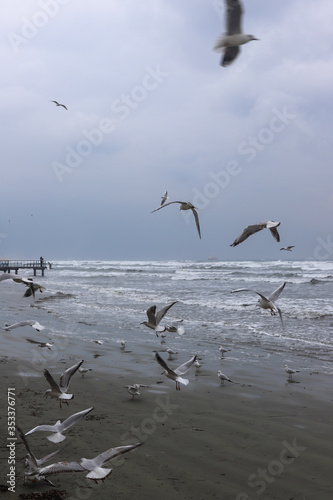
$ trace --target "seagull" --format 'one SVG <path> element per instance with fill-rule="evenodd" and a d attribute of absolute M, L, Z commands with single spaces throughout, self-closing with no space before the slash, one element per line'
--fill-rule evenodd
<path fill-rule="evenodd" d="M 74 395 L 72 394 L 67 394 L 67 390 L 68 390 L 71 378 L 74 374 L 80 367 L 85 360 L 81 360 L 81 361 L 64 371 L 60 377 L 59 385 L 55 382 L 53 378 L 47 369 L 44 369 L 44 375 L 51 387 L 51 389 L 48 389 L 45 393 L 45 397 L 49 396 L 55 398 L 59 399 L 61 409 L 61 401 L 64 400 L 68 405 L 67 400 L 73 399 Z"/>
<path fill-rule="evenodd" d="M 89 471 L 86 477 L 91 480 L 97 483 L 100 480 L 104 481 L 112 472 L 112 468 L 103 468 L 102 465 L 107 462 L 140 446 L 143 443 L 136 443 L 138 444 L 121 446 L 109 449 L 92 459 L 82 458 L 78 461 L 66 462 L 58 462 L 45 467 L 40 467 L 33 472 L 29 474 L 29 479 L 33 481 L 45 481 L 52 485 L 53 485 L 47 478 L 47 476 L 68 472 L 85 472 Z"/>
<path fill-rule="evenodd" d="M 182 335 L 185 333 L 185 329 L 183 325 L 181 323 L 184 321 L 182 320 L 172 321 L 169 325 L 166 325 L 166 330 L 172 333 L 176 333 L 181 336 Z"/>
<path fill-rule="evenodd" d="M 221 353 L 221 358 L 223 358 L 225 353 L 230 351 L 230 349 L 225 349 L 221 346 L 220 345 L 219 350 Z"/>
<path fill-rule="evenodd" d="M 56 104 L 56 106 L 60 106 L 66 109 L 67 111 L 67 107 L 63 104 L 61 104 L 54 100 L 50 100 L 49 102 L 52 102 Z"/>
<path fill-rule="evenodd" d="M 54 443 L 59 443 L 63 441 L 66 437 L 62 433 L 71 427 L 77 422 L 85 416 L 91 411 L 93 410 L 93 407 L 87 409 L 72 415 L 62 422 L 59 420 L 53 425 L 41 425 L 37 426 L 29 431 L 25 433 L 25 436 L 32 434 L 32 433 L 40 431 L 45 432 L 52 432 L 55 433 L 48 436 L 47 437 L 48 440 Z"/>
<path fill-rule="evenodd" d="M 167 348 L 166 350 L 169 356 L 168 360 L 169 359 L 172 359 L 174 355 L 178 354 L 178 352 L 174 351 L 170 348 Z"/>
<path fill-rule="evenodd" d="M 0 276 L 0 282 L 10 279 L 17 283 L 21 283 L 30 288 L 25 292 L 27 293 L 29 289 L 30 291 L 30 296 L 32 293 L 33 297 L 35 294 L 33 286 L 34 286 L 33 280 L 31 278 L 27 278 L 20 276 L 16 275 L 11 277 L 10 273 L 2 273 Z M 27 296 L 29 295 L 24 295 Z"/>
<path fill-rule="evenodd" d="M 197 359 L 194 363 L 195 369 L 196 367 L 196 372 L 200 372 L 199 371 L 202 365 Z"/>
<path fill-rule="evenodd" d="M 39 290 L 41 294 L 42 292 L 43 294 L 43 290 L 47 289 L 46 288 L 36 283 L 30 283 L 32 284 L 27 284 L 25 285 L 29 287 L 28 288 L 25 293 L 24 296 L 24 297 L 28 297 L 32 295 L 35 297 L 35 292 Z"/>
<path fill-rule="evenodd" d="M 126 344 L 125 340 L 121 340 L 120 344 L 121 342 L 121 349 L 125 349 Z"/>
<path fill-rule="evenodd" d="M 37 341 L 29 338 L 26 338 L 27 341 L 31 343 L 39 345 L 37 346 L 42 348 L 45 347 L 46 347 L 51 350 L 51 346 L 52 347 L 54 343 L 46 342 Z"/>
<path fill-rule="evenodd" d="M 5 323 L 5 329 L 6 331 L 10 331 L 13 329 L 26 326 L 30 326 L 35 329 L 39 332 L 44 329 L 46 328 L 38 323 L 40 322 L 33 320 L 25 320 L 27 321 L 23 321 L 15 323 L 11 325 Z"/>
<path fill-rule="evenodd" d="M 126 388 L 129 394 L 133 395 L 132 396 L 131 400 L 133 400 L 135 395 L 141 395 L 140 391 L 138 390 L 142 387 L 147 387 L 146 385 L 138 384 L 134 384 L 132 385 L 128 385 L 123 387 Z"/>
<path fill-rule="evenodd" d="M 224 382 L 225 380 L 230 382 L 233 383 L 233 382 L 229 377 L 224 374 L 223 374 L 221 370 L 218 370 L 217 374 L 220 380 L 221 384 L 225 385 L 224 384 Z"/>
<path fill-rule="evenodd" d="M 268 228 L 276 241 L 279 242 L 280 238 L 279 234 L 276 228 L 280 225 L 280 222 L 269 221 L 265 221 L 257 224 L 247 226 L 243 231 L 234 241 L 230 246 L 234 247 L 246 240 L 248 237 L 265 228 Z"/>
<path fill-rule="evenodd" d="M 221 66 L 226 67 L 232 63 L 238 55 L 240 50 L 239 46 L 253 40 L 259 40 L 252 35 L 242 33 L 241 24 L 241 19 L 243 10 L 241 4 L 238 0 L 225 0 L 226 8 L 226 32 L 221 35 L 215 43 L 214 50 L 218 52 L 224 52 L 220 62 Z"/>
<path fill-rule="evenodd" d="M 291 251 L 293 250 L 291 249 L 295 247 L 292 245 L 290 246 L 280 248 L 280 250 Z"/>
<path fill-rule="evenodd" d="M 91 368 L 87 368 L 80 366 L 78 370 L 82 375 L 82 378 L 84 378 L 85 374 L 93 370 Z"/>
<path fill-rule="evenodd" d="M 165 202 L 168 198 L 168 193 L 166 190 L 161 198 L 161 201 L 160 206 L 164 205 Z"/>
<path fill-rule="evenodd" d="M 255 293 L 259 295 L 259 297 L 257 305 L 262 308 L 265 309 L 270 309 L 271 313 L 271 315 L 275 315 L 277 311 L 279 315 L 283 326 L 282 314 L 280 309 L 275 304 L 276 301 L 279 297 L 286 284 L 286 282 L 284 282 L 281 286 L 274 291 L 272 293 L 268 298 L 256 291 L 251 289 L 239 289 L 231 291 L 231 293 L 241 292 L 246 291 L 250 291 Z"/>
<path fill-rule="evenodd" d="M 158 363 L 163 367 L 165 371 L 163 372 L 167 377 L 176 382 L 176 390 L 180 390 L 180 383 L 184 384 L 188 386 L 189 380 L 181 377 L 183 375 L 188 371 L 197 358 L 196 354 L 189 360 L 174 370 L 170 369 L 164 360 L 160 356 L 157 351 L 155 353 L 155 358 Z"/>
<path fill-rule="evenodd" d="M 57 450 L 45 456 L 40 459 L 37 459 L 31 450 L 23 432 L 17 425 L 16 428 L 17 432 L 23 443 L 28 453 L 27 457 L 26 458 L 26 466 L 30 467 L 29 468 L 29 472 L 25 474 L 28 475 L 32 474 L 40 468 L 43 464 L 49 460 L 61 450 Z M 25 479 L 26 481 L 26 476 Z"/>
<path fill-rule="evenodd" d="M 287 366 L 287 363 L 285 366 L 285 371 L 288 375 L 288 378 L 291 379 L 292 379 L 292 375 L 295 373 L 297 373 L 301 371 L 299 370 L 292 369 Z"/>
<path fill-rule="evenodd" d="M 197 214 L 196 207 L 190 202 L 176 201 L 172 201 L 159 206 L 159 207 L 151 212 L 151 213 L 155 212 L 160 209 L 172 204 L 177 203 L 181 204 L 180 205 L 180 210 L 191 210 L 194 216 L 199 237 L 201 240 L 201 233 L 200 229 L 198 213 Z"/>
<path fill-rule="evenodd" d="M 140 323 L 143 324 L 149 328 L 154 330 L 156 334 L 156 336 L 158 336 L 158 332 L 164 332 L 166 329 L 165 325 L 164 327 L 163 327 L 159 325 L 160 322 L 168 311 L 177 301 L 175 301 L 156 312 L 156 305 L 151 306 L 146 312 L 148 319 L 148 321 L 144 321 Z"/>

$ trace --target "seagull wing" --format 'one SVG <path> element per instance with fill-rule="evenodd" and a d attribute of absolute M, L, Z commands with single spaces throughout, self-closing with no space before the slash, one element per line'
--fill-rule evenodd
<path fill-rule="evenodd" d="M 175 301 L 170 304 L 166 306 L 158 311 L 157 311 L 156 316 L 156 320 L 157 326 L 163 318 L 171 307 L 176 303 L 178 302 L 176 301 Z"/>
<path fill-rule="evenodd" d="M 270 301 L 274 303 L 279 297 L 286 284 L 286 282 L 284 282 L 281 286 L 274 291 L 273 290 L 272 294 L 268 297 Z"/>
<path fill-rule="evenodd" d="M 280 241 L 280 237 L 278 231 L 276 227 L 272 228 L 269 228 L 270 231 L 275 240 L 278 242 Z"/>
<path fill-rule="evenodd" d="M 69 368 L 64 371 L 60 377 L 60 382 L 59 386 L 62 392 L 64 392 L 68 389 L 70 381 L 71 378 L 78 369 L 82 364 L 85 360 L 81 360 L 81 361 Z"/>
<path fill-rule="evenodd" d="M 44 476 L 68 472 L 82 472 L 86 470 L 77 462 L 57 462 L 41 468 L 38 471 L 38 476 Z"/>
<path fill-rule="evenodd" d="M 150 307 L 146 312 L 148 319 L 149 324 L 154 325 L 152 326 L 157 326 L 156 317 L 156 305 L 154 305 Z"/>
<path fill-rule="evenodd" d="M 173 201 L 171 202 L 165 203 L 162 205 L 161 205 L 156 209 L 151 212 L 151 213 L 155 212 L 160 209 L 172 204 L 176 203 L 181 204 L 185 203 L 181 201 Z"/>
<path fill-rule="evenodd" d="M 242 8 L 238 0 L 226 0 L 226 31 L 227 35 L 232 35 L 241 33 L 241 24 Z"/>
<path fill-rule="evenodd" d="M 25 435 L 21 429 L 17 426 L 16 428 L 17 432 L 23 443 L 29 455 L 30 459 L 29 464 L 35 469 L 38 467 L 37 460 L 33 453 L 32 452 L 27 441 L 25 437 Z"/>
<path fill-rule="evenodd" d="M 41 425 L 37 426 L 29 431 L 25 433 L 26 436 L 31 434 L 35 432 L 56 432 L 58 431 L 58 427 L 61 422 L 59 421 L 57 421 L 55 425 Z"/>
<path fill-rule="evenodd" d="M 238 46 L 229 46 L 231 47 L 226 47 L 223 54 L 221 58 L 221 66 L 226 67 L 230 65 L 236 58 L 238 55 L 240 51 L 240 47 Z"/>
<path fill-rule="evenodd" d="M 174 370 L 177 375 L 184 375 L 190 368 L 195 361 L 196 361 L 197 357 L 195 354 L 192 358 Z"/>
<path fill-rule="evenodd" d="M 74 414 L 69 417 L 58 426 L 59 431 L 63 431 L 66 430 L 72 426 L 91 411 L 93 410 L 93 407 L 87 409 L 80 412 Z"/>
<path fill-rule="evenodd" d="M 246 240 L 248 237 L 258 232 L 267 227 L 267 223 L 265 222 L 247 226 L 243 231 L 235 240 L 230 246 L 235 246 Z"/>
<path fill-rule="evenodd" d="M 93 459 L 89 460 L 82 458 L 80 462 L 83 467 L 89 470 L 93 470 L 89 468 L 92 464 L 94 468 L 99 467 L 110 460 L 113 459 L 122 454 L 124 454 L 142 445 L 142 443 L 138 443 L 134 445 L 128 445 L 111 448 L 97 456 Z"/>
<path fill-rule="evenodd" d="M 51 387 L 52 391 L 61 392 L 62 392 L 59 387 L 57 383 L 54 380 L 52 376 L 47 369 L 44 369 L 44 372 L 43 372 L 46 379 Z"/>
<path fill-rule="evenodd" d="M 196 210 L 194 209 L 196 208 L 191 208 L 192 211 L 195 219 L 196 225 L 200 239 L 201 239 L 201 234 L 199 220 L 198 214 Z"/>
<path fill-rule="evenodd" d="M 164 361 L 158 353 L 157 351 L 155 354 L 155 358 L 158 363 L 162 366 L 162 368 L 170 374 L 175 375 L 175 379 L 177 375 L 176 372 L 169 368 L 165 361 Z"/>

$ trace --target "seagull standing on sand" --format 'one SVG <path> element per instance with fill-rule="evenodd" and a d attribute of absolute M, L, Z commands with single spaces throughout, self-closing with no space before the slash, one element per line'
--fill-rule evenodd
<path fill-rule="evenodd" d="M 223 374 L 221 370 L 218 370 L 217 374 L 220 380 L 220 382 L 223 386 L 225 380 L 230 382 L 233 383 L 233 382 L 229 377 L 224 374 Z"/>
<path fill-rule="evenodd" d="M 174 370 L 170 369 L 164 360 L 160 356 L 157 351 L 155 354 L 155 358 L 158 363 L 164 368 L 164 373 L 167 377 L 176 382 L 176 390 L 180 390 L 180 383 L 184 384 L 188 386 L 189 380 L 181 377 L 183 375 L 188 371 L 197 358 L 196 354 L 189 360 Z"/>
<path fill-rule="evenodd" d="M 13 329 L 26 326 L 30 326 L 35 329 L 39 332 L 44 329 L 46 328 L 38 323 L 40 322 L 33 320 L 25 320 L 27 321 L 23 321 L 15 323 L 11 325 L 5 323 L 5 329 L 6 331 L 10 331 Z"/>
<path fill-rule="evenodd" d="M 275 315 L 277 311 L 280 317 L 283 326 L 282 314 L 280 308 L 275 305 L 276 301 L 279 297 L 287 282 L 285 282 L 277 289 L 267 298 L 262 294 L 254 290 L 250 289 L 237 289 L 230 292 L 235 293 L 239 292 L 248 291 L 256 293 L 259 297 L 257 305 L 264 309 L 270 309 L 271 315 Z"/>
<path fill-rule="evenodd" d="M 201 234 L 199 220 L 198 214 L 196 210 L 196 207 L 190 202 L 177 201 L 174 201 L 163 204 L 156 209 L 151 212 L 152 213 L 153 213 L 160 209 L 170 205 L 176 203 L 180 204 L 180 210 L 191 210 L 194 216 L 199 237 L 201 240 Z"/>
<path fill-rule="evenodd" d="M 138 390 L 142 387 L 147 387 L 146 385 L 140 384 L 134 384 L 132 385 L 128 385 L 123 387 L 126 388 L 129 394 L 133 395 L 132 396 L 131 400 L 133 400 L 135 396 L 140 395 L 141 395 L 141 392 Z"/>
<path fill-rule="evenodd" d="M 166 328 L 165 326 L 159 326 L 160 322 L 168 311 L 177 301 L 175 301 L 156 312 L 156 305 L 151 306 L 146 312 L 148 319 L 148 321 L 144 321 L 140 323 L 143 324 L 149 328 L 154 330 L 156 334 L 156 336 L 158 336 L 158 332 L 163 332 L 167 329 Z"/>
<path fill-rule="evenodd" d="M 48 396 L 59 399 L 61 409 L 61 402 L 64 401 L 68 404 L 67 400 L 73 399 L 74 395 L 72 394 L 67 394 L 67 390 L 68 390 L 71 378 L 74 374 L 80 367 L 85 360 L 81 360 L 81 361 L 64 371 L 60 377 L 59 385 L 55 382 L 53 378 L 47 369 L 44 369 L 44 375 L 49 384 L 50 384 L 51 388 L 46 391 L 44 397 Z"/>
<path fill-rule="evenodd" d="M 93 370 L 91 368 L 87 368 L 80 366 L 78 370 L 82 375 L 82 378 L 84 378 L 85 374 Z"/>
<path fill-rule="evenodd" d="M 63 441 L 66 437 L 62 433 L 71 427 L 77 422 L 85 416 L 91 411 L 93 410 L 93 407 L 87 409 L 72 415 L 62 422 L 59 420 L 53 425 L 41 425 L 37 426 L 29 431 L 25 433 L 25 436 L 32 434 L 32 433 L 40 431 L 45 432 L 52 432 L 55 433 L 48 436 L 47 437 L 48 440 L 54 443 L 58 443 Z"/>
<path fill-rule="evenodd" d="M 220 62 L 221 66 L 225 67 L 231 64 L 239 54 L 240 50 L 239 46 L 253 40 L 259 40 L 252 35 L 242 33 L 241 24 L 241 19 L 243 10 L 241 4 L 238 0 L 225 0 L 226 10 L 226 32 L 221 35 L 215 43 L 214 50 L 218 52 L 224 52 Z"/>
<path fill-rule="evenodd" d="M 287 366 L 287 363 L 285 366 L 285 371 L 288 375 L 288 378 L 291 379 L 292 379 L 292 375 L 295 373 L 301 372 L 299 371 L 301 370 L 292 369 Z"/>
<path fill-rule="evenodd" d="M 120 344 L 121 342 L 121 349 L 123 349 L 124 351 L 126 344 L 125 340 L 121 340 Z"/>
<path fill-rule="evenodd" d="M 265 228 L 268 228 L 276 241 L 279 242 L 280 238 L 279 234 L 276 228 L 280 225 L 280 222 L 269 221 L 265 221 L 257 224 L 247 226 L 243 231 L 234 241 L 230 246 L 234 247 L 246 240 L 250 236 L 260 231 Z"/>
<path fill-rule="evenodd" d="M 52 102 L 56 104 L 56 106 L 60 106 L 66 109 L 67 111 L 67 107 L 63 104 L 61 104 L 54 100 L 50 100 L 49 102 Z"/>
<path fill-rule="evenodd" d="M 221 358 L 224 358 L 224 355 L 225 353 L 230 351 L 230 349 L 225 349 L 221 346 L 220 345 L 219 350 L 221 354 Z"/>

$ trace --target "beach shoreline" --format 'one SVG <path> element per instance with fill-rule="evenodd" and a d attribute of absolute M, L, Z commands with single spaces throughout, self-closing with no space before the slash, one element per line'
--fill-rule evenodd
<path fill-rule="evenodd" d="M 156 362 L 149 346 L 145 353 L 112 345 L 101 345 L 72 338 L 62 339 L 67 348 L 55 350 L 35 347 L 28 359 L 21 359 L 23 338 L 18 335 L 5 335 L 3 339 L 3 348 L 0 369 L 4 431 L 7 436 L 7 391 L 14 388 L 16 422 L 25 432 L 42 423 L 52 423 L 93 405 L 94 409 L 89 415 L 66 432 L 66 440 L 57 446 L 45 439 L 45 433 L 36 433 L 28 437 L 30 446 L 38 458 L 60 448 L 59 454 L 52 461 L 91 458 L 111 447 L 142 442 L 143 446 L 110 463 L 114 470 L 110 477 L 96 485 L 80 473 L 61 474 L 50 478 L 59 490 L 65 490 L 71 500 L 81 498 L 130 499 L 134 494 L 141 499 L 202 500 L 217 498 L 235 500 L 292 498 L 296 500 L 318 498 L 319 490 L 321 500 L 331 499 L 331 458 L 333 449 L 331 380 L 331 373 L 298 372 L 290 383 L 279 362 L 265 359 L 260 367 L 244 362 L 236 365 L 231 359 L 217 359 L 214 367 L 203 365 L 197 374 L 193 366 L 186 376 L 191 382 L 176 392 L 174 382 L 161 375 L 161 368 Z M 76 397 L 60 410 L 58 400 L 42 398 L 48 385 L 42 373 L 45 365 L 56 379 L 63 370 L 80 360 L 85 359 L 85 365 L 93 369 L 83 379 L 79 373 L 73 375 L 70 390 Z M 15 491 L 5 493 L 6 500 L 36 491 L 41 493 L 54 488 L 45 484 L 23 485 L 24 469 L 21 459 L 26 451 L 17 439 Z M 123 386 L 137 382 L 147 385 L 133 401 Z M 226 372 L 235 383 L 220 384 L 216 372 L 218 368 Z M 2 469 L 5 473 L 0 484 L 5 484 L 7 450 L 2 447 Z M 173 368 L 185 361 L 179 358 L 169 361 L 162 347 L 160 353 Z"/>

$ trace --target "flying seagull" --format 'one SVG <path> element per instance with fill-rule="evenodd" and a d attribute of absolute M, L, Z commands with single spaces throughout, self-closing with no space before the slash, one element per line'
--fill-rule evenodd
<path fill-rule="evenodd" d="M 48 389 L 45 393 L 45 397 L 49 396 L 55 398 L 59 399 L 61 409 L 61 401 L 64 400 L 68 405 L 67 400 L 73 399 L 74 395 L 72 394 L 67 394 L 67 390 L 68 390 L 71 378 L 74 374 L 81 366 L 84 360 L 81 361 L 64 371 L 60 377 L 59 385 L 55 382 L 53 378 L 47 369 L 44 369 L 44 375 L 46 379 L 49 383 L 52 389 Z"/>
<path fill-rule="evenodd" d="M 156 351 L 155 353 L 155 358 L 158 363 L 164 368 L 164 373 L 167 377 L 176 382 L 176 390 L 180 390 L 180 383 L 184 384 L 188 386 L 189 380 L 181 377 L 183 375 L 188 371 L 197 358 L 196 354 L 189 360 L 174 370 L 170 369 L 166 363 Z"/>
<path fill-rule="evenodd" d="M 30 278 L 26 278 L 21 276 L 15 275 L 13 276 L 9 274 L 11 273 L 2 273 L 0 276 L 0 282 L 10 279 L 17 283 L 21 283 L 28 287 L 28 289 L 26 292 L 30 291 L 30 296 L 31 294 L 35 297 L 35 292 L 33 280 Z M 26 293 L 25 296 L 27 296 Z"/>
<path fill-rule="evenodd" d="M 100 480 L 104 481 L 112 472 L 112 468 L 103 468 L 102 465 L 120 455 L 131 451 L 141 445 L 143 443 L 138 443 L 133 445 L 128 445 L 111 448 L 100 454 L 92 459 L 81 458 L 79 461 L 65 462 L 58 462 L 45 467 L 40 467 L 33 472 L 26 475 L 30 480 L 35 482 L 40 481 L 45 481 L 50 484 L 53 485 L 47 478 L 47 476 L 61 473 L 76 472 L 89 472 L 85 477 L 97 483 Z"/>
<path fill-rule="evenodd" d="M 156 305 L 151 306 L 146 312 L 148 319 L 148 321 L 144 321 L 140 323 L 143 324 L 149 328 L 154 330 L 156 334 L 156 336 L 158 336 L 158 332 L 163 332 L 167 329 L 166 328 L 165 326 L 160 326 L 160 322 L 168 311 L 177 301 L 175 301 L 156 312 Z"/>
<path fill-rule="evenodd" d="M 164 204 L 168 198 L 168 193 L 166 190 L 161 198 L 161 201 L 160 206 L 164 205 Z"/>
<path fill-rule="evenodd" d="M 40 322 L 33 320 L 25 320 L 27 321 L 23 321 L 15 323 L 11 325 L 5 323 L 5 329 L 6 331 L 10 331 L 13 329 L 26 326 L 30 326 L 35 329 L 39 332 L 44 329 L 46 328 L 38 323 Z"/>
<path fill-rule="evenodd" d="M 59 420 L 53 425 L 39 425 L 29 431 L 25 433 L 25 436 L 32 434 L 32 433 L 40 431 L 45 432 L 52 432 L 55 433 L 48 436 L 47 437 L 48 440 L 54 443 L 58 443 L 63 441 L 66 437 L 62 433 L 71 427 L 77 422 L 85 416 L 91 411 L 93 410 L 93 407 L 87 409 L 72 415 L 62 422 Z"/>
<path fill-rule="evenodd" d="M 40 468 L 43 464 L 49 460 L 61 450 L 57 450 L 45 456 L 40 459 L 36 458 L 30 448 L 26 438 L 22 430 L 17 426 L 16 427 L 17 432 L 23 443 L 28 453 L 26 459 L 26 466 L 30 467 L 29 468 L 29 472 L 25 474 L 25 476 L 32 474 Z M 25 478 L 26 481 L 26 476 Z"/>
<path fill-rule="evenodd" d="M 226 10 L 226 32 L 221 35 L 215 43 L 214 50 L 218 52 L 223 52 L 220 64 L 225 67 L 231 64 L 238 55 L 240 51 L 240 47 L 239 46 L 253 40 L 259 40 L 252 35 L 242 33 L 241 24 L 241 19 L 243 11 L 241 4 L 238 0 L 225 0 Z"/>
<path fill-rule="evenodd" d="M 268 228 L 276 241 L 279 242 L 280 238 L 277 228 L 280 224 L 280 222 L 268 221 L 264 221 L 259 223 L 252 225 L 247 226 L 243 231 L 234 241 L 230 246 L 234 247 L 246 240 L 250 236 L 260 231 L 265 228 Z"/>
<path fill-rule="evenodd" d="M 289 368 L 286 364 L 285 366 L 285 371 L 288 375 L 288 378 L 291 379 L 292 379 L 292 375 L 295 373 L 301 372 L 299 371 L 301 370 L 297 370 Z"/>
<path fill-rule="evenodd" d="M 155 212 L 160 209 L 172 204 L 176 203 L 180 204 L 180 210 L 191 210 L 194 216 L 199 237 L 201 240 L 201 234 L 199 220 L 198 214 L 196 210 L 196 207 L 190 202 L 176 201 L 172 201 L 159 206 L 159 207 L 151 212 L 151 213 Z"/>
<path fill-rule="evenodd" d="M 280 248 L 280 250 L 291 251 L 293 250 L 291 249 L 295 247 L 292 245 L 290 246 Z"/>
<path fill-rule="evenodd" d="M 273 291 L 271 295 L 267 298 L 262 294 L 254 290 L 250 289 L 237 289 L 230 292 L 233 293 L 247 291 L 256 293 L 259 297 L 257 305 L 264 309 L 270 309 L 271 315 L 275 315 L 277 311 L 280 317 L 283 326 L 282 314 L 280 308 L 275 305 L 275 303 L 279 297 L 287 282 L 284 282 L 280 287 Z"/>
<path fill-rule="evenodd" d="M 49 102 L 52 102 L 56 104 L 56 106 L 60 106 L 66 109 L 67 111 L 67 107 L 63 104 L 61 104 L 54 100 L 50 100 Z"/>

